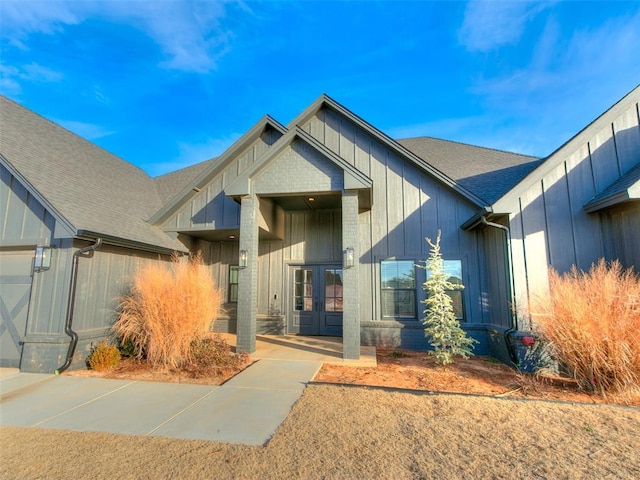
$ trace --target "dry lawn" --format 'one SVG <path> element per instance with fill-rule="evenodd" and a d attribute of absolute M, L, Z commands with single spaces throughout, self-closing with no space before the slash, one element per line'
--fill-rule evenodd
<path fill-rule="evenodd" d="M 561 478 L 640 479 L 640 409 L 600 405 L 580 405 L 471 396 L 406 393 L 363 387 L 310 385 L 267 447 L 237 446 L 210 442 L 8 427 L 1 428 L 0 475 L 1 479 L 202 479 L 206 478 L 263 479 L 412 479 L 429 478 L 452 479 L 552 479 Z"/>

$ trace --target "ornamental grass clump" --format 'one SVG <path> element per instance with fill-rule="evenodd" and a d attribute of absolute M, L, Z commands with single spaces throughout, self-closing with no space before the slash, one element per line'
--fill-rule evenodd
<path fill-rule="evenodd" d="M 449 276 L 445 270 L 444 263 L 440 249 L 440 242 L 441 234 L 439 230 L 436 242 L 432 243 L 431 239 L 427 237 L 426 240 L 431 248 L 429 257 L 424 261 L 424 265 L 416 265 L 427 271 L 427 279 L 423 285 L 427 298 L 421 302 L 426 306 L 424 312 L 426 316 L 423 320 L 425 335 L 433 349 L 430 353 L 434 355 L 438 364 L 445 365 L 454 363 L 454 357 L 459 356 L 466 358 L 473 355 L 472 350 L 477 341 L 467 336 L 466 332 L 462 329 L 454 311 L 452 299 L 448 292 L 465 288 L 460 284 L 449 281 Z"/>
<path fill-rule="evenodd" d="M 135 276 L 130 294 L 120 298 L 120 315 L 113 327 L 122 344 L 130 343 L 137 358 L 144 358 L 154 366 L 178 368 L 193 361 L 192 342 L 199 340 L 208 332 L 220 309 L 222 301 L 221 291 L 217 289 L 210 273 L 203 263 L 202 256 L 198 254 L 185 261 L 174 255 L 171 263 L 164 265 L 155 263 L 142 269 Z"/>
<path fill-rule="evenodd" d="M 547 342 L 551 352 L 556 358 L 571 374 L 582 389 L 606 395 L 610 393 L 637 395 L 640 385 L 640 286 L 640 278 L 634 274 L 632 269 L 623 270 L 618 260 L 607 264 L 603 258 L 597 264 L 593 264 L 589 272 L 580 271 L 574 266 L 570 272 L 561 275 L 551 269 L 549 275 L 549 295 L 535 299 L 532 310 L 532 319 L 539 334 Z"/>

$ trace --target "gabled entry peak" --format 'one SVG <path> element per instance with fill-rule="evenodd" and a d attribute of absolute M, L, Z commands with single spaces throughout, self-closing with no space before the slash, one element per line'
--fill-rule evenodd
<path fill-rule="evenodd" d="M 225 189 L 225 195 L 237 198 L 251 194 L 286 194 L 306 192 L 334 192 L 344 190 L 371 190 L 372 180 L 296 125 L 295 125 L 253 164 Z M 369 194 L 363 197 L 366 208 L 370 207 L 371 202 Z"/>

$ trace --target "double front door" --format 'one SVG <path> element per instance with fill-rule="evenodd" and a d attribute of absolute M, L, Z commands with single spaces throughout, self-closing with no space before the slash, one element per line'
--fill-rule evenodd
<path fill-rule="evenodd" d="M 343 302 L 343 274 L 342 267 L 338 265 L 291 266 L 289 279 L 290 285 L 290 303 L 288 332 L 293 334 L 342 336 Z"/>

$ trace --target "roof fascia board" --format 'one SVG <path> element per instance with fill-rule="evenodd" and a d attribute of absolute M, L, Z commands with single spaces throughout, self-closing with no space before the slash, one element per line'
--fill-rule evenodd
<path fill-rule="evenodd" d="M 225 194 L 234 197 L 250 194 L 250 179 L 265 168 L 271 160 L 279 154 L 287 147 L 292 144 L 295 139 L 299 139 L 313 148 L 319 153 L 327 158 L 343 170 L 345 177 L 345 188 L 354 189 L 371 188 L 373 182 L 368 177 L 337 155 L 299 127 L 295 125 L 287 134 L 282 137 L 249 168 L 242 173 L 237 179 L 225 188 Z"/>
<path fill-rule="evenodd" d="M 42 195 L 40 193 L 1 153 L 0 156 L 0 161 L 5 168 L 17 179 L 56 220 L 55 235 L 57 237 L 75 237 L 77 230 L 72 223 L 68 220 Z M 62 231 L 58 230 L 62 227 Z"/>
<path fill-rule="evenodd" d="M 640 84 L 630 92 L 572 137 L 543 160 L 541 164 L 532 171 L 493 204 L 493 210 L 512 213 L 516 207 L 517 200 L 533 183 L 542 179 L 548 174 L 567 156 L 589 141 L 593 135 L 609 124 L 619 115 L 635 103 L 640 102 Z"/>
<path fill-rule="evenodd" d="M 179 248 L 173 248 L 163 247 L 156 245 L 133 241 L 124 239 L 87 230 L 79 230 L 76 238 L 83 240 L 89 240 L 93 241 L 98 238 L 101 238 L 105 244 L 121 247 L 150 252 L 170 255 L 174 252 L 187 253 L 189 250 L 183 247 Z"/>
<path fill-rule="evenodd" d="M 268 125 L 284 135 L 287 133 L 287 128 L 268 115 L 266 115 L 261 119 L 235 142 L 219 157 L 219 161 L 210 166 L 202 172 L 188 184 L 155 214 L 148 221 L 153 225 L 160 224 L 176 211 L 183 205 L 197 194 L 199 190 L 203 187 L 224 168 L 235 159 L 237 155 L 250 143 L 254 141 L 260 136 Z"/>
<path fill-rule="evenodd" d="M 354 123 L 384 145 L 410 161 L 440 182 L 450 188 L 470 202 L 480 207 L 485 207 L 488 203 L 466 189 L 439 170 L 434 167 L 364 120 L 325 94 L 323 94 L 289 124 L 290 130 L 296 125 L 301 125 L 306 122 L 324 106 L 331 108 Z"/>

